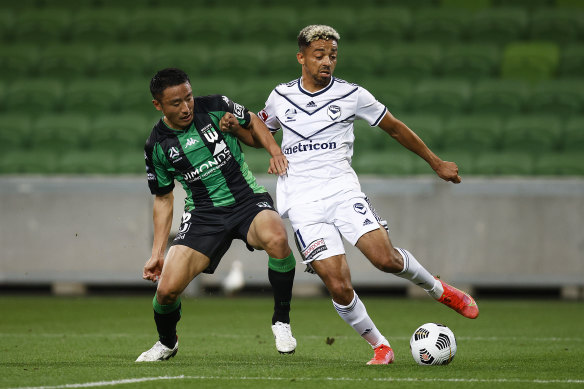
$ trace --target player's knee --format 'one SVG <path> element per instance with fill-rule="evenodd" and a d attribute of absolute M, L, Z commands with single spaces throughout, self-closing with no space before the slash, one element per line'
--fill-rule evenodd
<path fill-rule="evenodd" d="M 331 295 L 334 301 L 342 305 L 346 305 L 350 304 L 353 299 L 354 295 L 353 288 L 350 282 L 343 280 L 337 280 L 329 283 L 328 288 Z"/>
<path fill-rule="evenodd" d="M 373 264 L 377 267 L 377 268 L 385 272 L 390 273 L 400 273 L 403 269 L 403 260 L 401 256 L 398 251 L 394 249 L 386 255 L 385 255 Z"/>
<path fill-rule="evenodd" d="M 181 294 L 177 291 L 163 286 L 161 287 L 159 286 L 156 293 L 158 303 L 162 305 L 169 305 L 175 303 L 178 299 L 180 295 Z"/>
<path fill-rule="evenodd" d="M 278 230 L 272 232 L 268 240 L 266 241 L 264 249 L 272 256 L 282 258 L 289 252 L 289 248 L 288 241 L 286 232 L 283 228 L 282 231 Z"/>

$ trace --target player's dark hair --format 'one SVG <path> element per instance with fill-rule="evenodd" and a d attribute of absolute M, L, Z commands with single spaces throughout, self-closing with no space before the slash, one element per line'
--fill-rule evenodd
<path fill-rule="evenodd" d="M 185 72 L 180 69 L 176 68 L 166 68 L 157 72 L 151 80 L 150 85 L 150 91 L 154 99 L 159 100 L 162 96 L 163 92 L 166 88 L 183 84 L 188 82 L 190 85 L 190 81 L 188 76 Z"/>

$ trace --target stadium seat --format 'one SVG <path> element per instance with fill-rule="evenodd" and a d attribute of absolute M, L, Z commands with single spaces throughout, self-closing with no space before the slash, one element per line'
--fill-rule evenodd
<path fill-rule="evenodd" d="M 423 8 L 414 12 L 410 32 L 412 40 L 427 42 L 450 43 L 460 41 L 466 29 L 471 14 L 466 9 L 438 8 Z"/>
<path fill-rule="evenodd" d="M 530 104 L 528 106 L 531 111 L 535 113 L 546 113 L 562 115 L 584 114 L 584 79 L 556 79 L 539 82 L 534 88 L 529 97 Z"/>
<path fill-rule="evenodd" d="M 14 45 L 0 45 L 0 72 L 6 79 L 14 77 L 15 78 L 23 78 L 31 76 L 37 76 L 38 64 L 40 57 L 40 49 L 37 45 L 25 44 L 20 44 Z"/>
<path fill-rule="evenodd" d="M 357 174 L 376 174 L 390 176 L 400 176 L 413 174 L 413 159 L 418 156 L 405 149 L 396 151 L 358 152 L 355 154 L 352 161 L 352 165 Z"/>
<path fill-rule="evenodd" d="M 106 9 L 82 8 L 80 11 L 76 12 L 72 22 L 70 35 L 73 42 L 85 42 L 100 46 L 118 42 L 121 38 L 123 29 L 125 28 L 126 12 L 122 9 Z"/>
<path fill-rule="evenodd" d="M 16 113 L 12 113 L 8 112 L 0 115 L 0 123 L 3 123 L 0 127 L 0 149 L 1 153 L 17 150 L 21 151 L 26 149 L 30 140 L 32 119 L 29 116 Z"/>
<path fill-rule="evenodd" d="M 578 11 L 571 9 L 539 9 L 533 12 L 531 19 L 531 30 L 530 38 L 533 40 L 547 41 L 551 40 L 563 45 L 569 42 L 576 42 L 582 37 L 584 30 L 584 26 L 582 22 L 584 19 L 584 11 Z"/>
<path fill-rule="evenodd" d="M 116 173 L 118 169 L 117 156 L 115 152 L 108 150 L 81 150 L 71 149 L 60 153 L 58 159 L 58 170 L 60 174 L 107 174 Z"/>
<path fill-rule="evenodd" d="M 575 9 L 580 9 L 580 10 L 584 8 L 584 3 L 580 0 L 555 0 L 556 2 L 556 7 L 560 8 Z"/>
<path fill-rule="evenodd" d="M 87 45 L 80 44 L 78 45 L 67 45 L 45 46 L 40 55 L 40 59 L 38 65 L 38 74 L 43 77 L 58 77 L 64 79 L 70 79 L 76 77 L 84 77 L 89 76 L 92 72 L 92 68 L 96 58 L 94 49 Z"/>
<path fill-rule="evenodd" d="M 265 107 L 265 103 L 272 90 L 280 83 L 289 81 L 290 80 L 263 78 L 258 79 L 250 79 L 241 84 L 237 94 L 232 97 L 236 102 L 243 105 L 256 114 Z"/>
<path fill-rule="evenodd" d="M 441 0 L 441 6 L 446 8 L 465 9 L 469 10 L 474 11 L 482 10 L 491 7 L 491 0 L 475 0 L 471 1 L 465 0 Z"/>
<path fill-rule="evenodd" d="M 534 153 L 558 151 L 562 144 L 562 125 L 560 116 L 548 115 L 540 114 L 542 115 L 521 115 L 509 117 L 503 125 L 503 130 L 501 136 L 501 145 L 504 150 L 513 151 L 522 151 Z"/>
<path fill-rule="evenodd" d="M 166 6 L 167 7 L 156 8 L 136 9 L 129 12 L 125 22 L 122 34 L 123 38 L 128 42 L 135 43 L 141 42 L 146 43 L 167 43 L 181 39 L 185 39 L 188 34 L 188 27 L 184 25 L 184 18 L 181 10 Z"/>
<path fill-rule="evenodd" d="M 116 162 L 117 162 L 116 173 L 121 174 L 145 174 L 145 164 L 143 150 L 135 150 L 133 149 L 126 152 L 117 154 Z"/>
<path fill-rule="evenodd" d="M 492 0 L 492 5 L 495 7 L 504 7 L 508 6 L 519 7 L 530 10 L 535 8 L 550 7 L 554 6 L 556 0 Z"/>
<path fill-rule="evenodd" d="M 386 106 L 391 113 L 399 118 L 404 112 L 408 111 L 411 97 L 415 83 L 407 79 L 397 78 L 369 78 L 368 80 L 364 80 L 361 86 L 362 86 L 373 94 L 376 99 Z"/>
<path fill-rule="evenodd" d="M 490 80 L 478 81 L 474 88 L 470 102 L 470 111 L 473 113 L 493 113 L 501 115 L 506 115 L 519 113 L 522 111 L 528 95 L 528 87 L 524 82 L 516 80 L 495 80 Z"/>
<path fill-rule="evenodd" d="M 12 36 L 14 40 L 19 42 L 42 43 L 60 43 L 69 37 L 69 29 L 72 19 L 72 14 L 70 10 L 64 9 L 38 9 L 32 8 L 18 13 L 16 20 L 13 26 L 13 32 Z"/>
<path fill-rule="evenodd" d="M 339 46 L 339 54 L 337 66 L 335 70 L 335 75 L 340 77 L 349 81 L 357 81 L 370 79 L 375 76 L 383 75 L 386 71 L 386 60 L 385 49 L 377 43 L 360 43 L 356 44 L 350 44 Z"/>
<path fill-rule="evenodd" d="M 572 45 L 567 45 L 562 48 L 560 62 L 558 72 L 561 77 L 582 77 L 582 69 L 584 69 L 584 46 L 581 44 L 570 44 Z"/>
<path fill-rule="evenodd" d="M 528 81 L 538 81 L 553 78 L 559 63 L 559 49 L 555 44 L 543 42 L 530 42 L 528 43 L 515 43 L 507 45 L 503 52 L 501 68 L 501 74 L 503 78 L 520 79 Z"/>
<path fill-rule="evenodd" d="M 5 100 L 3 109 L 8 112 L 18 112 L 24 114 L 57 112 L 62 108 L 63 92 L 63 86 L 62 82 L 56 79 L 46 79 L 21 79 L 13 81 L 7 88 L 7 97 Z"/>
<path fill-rule="evenodd" d="M 235 7 L 227 7 L 223 8 L 219 11 L 209 7 L 186 7 L 184 14 L 184 37 L 187 42 L 197 43 L 214 41 L 223 42 L 229 42 L 240 39 L 238 36 L 241 29 L 245 28 L 245 22 L 243 19 L 243 12 Z"/>
<path fill-rule="evenodd" d="M 297 36 L 301 27 L 316 24 L 323 24 L 332 26 L 340 34 L 342 42 L 356 42 L 358 40 L 355 34 L 357 30 L 360 26 L 356 23 L 355 13 L 355 8 L 348 6 L 334 6 L 329 8 L 324 12 L 317 11 L 315 12 L 299 12 L 298 19 L 299 27 L 296 32 L 295 36 Z M 315 9 L 313 4 L 310 8 Z"/>
<path fill-rule="evenodd" d="M 211 71 L 213 76 L 218 77 L 228 77 L 240 80 L 243 80 L 249 77 L 261 76 L 265 72 L 266 64 L 267 54 L 263 46 L 259 46 L 256 44 L 232 44 L 212 47 L 210 51 Z"/>
<path fill-rule="evenodd" d="M 526 36 L 528 24 L 528 14 L 526 9 L 506 7 L 494 7 L 480 11 L 472 16 L 468 24 L 467 37 L 474 42 L 489 42 L 502 44 L 514 41 L 520 40 Z"/>
<path fill-rule="evenodd" d="M 393 139 L 384 131 L 377 127 L 371 127 L 365 120 L 356 120 L 354 123 L 354 128 L 355 140 L 354 149 L 356 154 L 360 155 L 385 151 L 386 152 L 401 151 L 403 147 L 398 142 Z"/>
<path fill-rule="evenodd" d="M 7 85 L 0 77 L 0 111 L 2 111 L 4 107 L 4 101 L 6 97 L 7 91 Z"/>
<path fill-rule="evenodd" d="M 299 31 L 298 13 L 295 7 L 278 5 L 273 7 L 262 7 L 261 9 L 249 7 L 240 18 L 244 23 L 238 31 L 239 39 L 245 42 L 259 44 L 266 42 L 266 38 L 280 42 L 294 41 Z"/>
<path fill-rule="evenodd" d="M 426 114 L 406 114 L 401 120 L 413 131 L 433 150 L 439 150 L 443 149 L 443 125 L 444 121 L 440 115 Z"/>
<path fill-rule="evenodd" d="M 374 40 L 379 40 L 384 45 L 399 42 L 405 39 L 411 26 L 411 10 L 404 7 L 394 7 L 376 6 L 374 7 L 364 7 L 357 10 L 356 23 L 359 27 L 354 32 L 354 40 L 364 42 Z M 344 50 L 343 45 L 340 50 Z M 340 37 L 343 41 L 344 36 Z M 345 57 L 342 54 L 341 58 Z"/>
<path fill-rule="evenodd" d="M 534 158 L 530 154 L 522 152 L 485 152 L 477 154 L 474 167 L 475 174 L 492 176 L 495 175 L 529 175 L 533 174 L 534 166 Z"/>
<path fill-rule="evenodd" d="M 146 115 L 158 115 L 152 103 L 152 96 L 149 88 L 150 78 L 144 77 L 142 78 L 135 78 L 124 81 L 121 86 L 122 96 L 118 102 L 118 112 L 123 113 L 136 113 Z M 195 82 L 191 78 L 191 82 Z"/>
<path fill-rule="evenodd" d="M 152 50 L 150 63 L 149 64 L 150 69 L 146 74 L 152 77 L 155 72 L 164 68 L 173 67 L 179 68 L 185 71 L 191 77 L 195 78 L 207 75 L 211 72 L 211 66 L 209 48 L 203 45 L 185 44 L 176 44 L 172 45 L 168 44 L 154 50 Z"/>
<path fill-rule="evenodd" d="M 552 176 L 565 175 L 576 175 L 580 176 L 584 175 L 584 155 L 580 152 L 572 152 L 568 153 L 562 152 L 564 153 L 545 153 L 537 156 L 534 168 L 534 173 L 540 175 L 548 175 Z"/>
<path fill-rule="evenodd" d="M 13 24 L 14 26 L 15 17 L 12 9 L 2 7 L 0 10 L 0 42 L 6 43 L 10 43 L 12 40 Z"/>
<path fill-rule="evenodd" d="M 97 117 L 93 122 L 91 126 L 88 142 L 89 147 L 96 150 L 105 149 L 119 151 L 142 150 L 155 122 L 149 122 L 145 116 L 138 113 L 123 113 L 121 114 L 103 114 Z"/>
<path fill-rule="evenodd" d="M 298 50 L 297 44 L 293 41 L 283 42 L 280 44 L 266 47 L 266 57 L 265 74 L 271 77 L 280 77 L 282 82 L 287 82 L 300 77 L 301 73 L 301 66 L 297 61 L 296 54 Z M 344 61 L 344 54 L 342 54 L 341 62 Z M 344 46 L 341 46 L 342 53 L 344 50 Z"/>
<path fill-rule="evenodd" d="M 32 127 L 33 135 L 31 139 L 31 146 L 37 149 L 50 149 L 60 153 L 85 147 L 89 129 L 89 120 L 86 115 L 78 114 L 47 114 L 39 116 Z"/>
<path fill-rule="evenodd" d="M 53 174 L 58 173 L 58 154 L 52 151 L 40 150 L 35 150 L 34 152 L 19 150 L 12 150 L 0 153 L 0 174 Z M 22 156 L 26 154 L 26 158 Z"/>
<path fill-rule="evenodd" d="M 434 79 L 420 81 L 414 89 L 411 97 L 409 109 L 414 112 L 437 114 L 444 116 L 461 113 L 464 113 L 467 107 L 471 89 L 468 81 L 460 79 Z"/>
<path fill-rule="evenodd" d="M 136 77 L 145 76 L 149 79 L 153 76 L 150 61 L 151 55 L 149 47 L 145 45 L 136 45 L 132 44 L 122 45 L 118 44 L 105 46 L 98 51 L 94 66 L 94 75 L 99 78 L 103 77 L 125 79 L 129 77 Z"/>
<path fill-rule="evenodd" d="M 386 48 L 386 56 L 385 75 L 393 77 L 403 77 L 417 80 L 420 78 L 433 76 L 437 69 L 441 59 L 441 48 L 437 45 L 428 43 L 426 44 L 418 43 L 416 44 L 400 44 L 392 45 Z"/>
<path fill-rule="evenodd" d="M 563 149 L 568 152 L 579 152 L 581 153 L 584 148 L 584 116 L 576 116 L 567 120 L 564 125 Z"/>
<path fill-rule="evenodd" d="M 414 10 L 427 7 L 428 8 L 432 7 L 436 7 L 440 4 L 440 0 L 392 0 L 391 2 L 392 6 L 401 7 L 405 7 L 410 8 Z"/>
<path fill-rule="evenodd" d="M 451 151 L 466 151 L 470 152 L 491 151 L 497 151 L 500 147 L 500 140 L 502 129 L 502 119 L 497 115 L 482 114 L 484 115 L 465 115 L 455 116 L 446 121 L 443 131 L 443 140 L 444 150 Z"/>
<path fill-rule="evenodd" d="M 484 44 L 477 43 L 473 44 L 458 44 L 445 47 L 444 54 L 438 70 L 442 77 L 460 77 L 472 80 L 491 77 L 498 76 L 500 69 L 501 53 L 498 45 L 487 43 Z"/>
<path fill-rule="evenodd" d="M 193 94 L 196 96 L 203 96 L 217 94 L 224 95 L 237 102 L 241 102 L 244 106 L 246 98 L 242 87 L 242 83 L 236 79 L 217 77 L 209 77 L 207 78 L 191 78 L 191 82 L 193 90 Z M 255 78 L 250 78 L 249 80 L 255 80 Z"/>
<path fill-rule="evenodd" d="M 445 150 L 440 152 L 439 156 L 442 160 L 456 163 L 459 170 L 459 174 L 464 181 L 466 175 L 472 175 L 476 173 L 476 166 L 475 168 L 477 153 L 475 152 L 460 150 Z M 414 159 L 414 172 L 420 174 L 427 174 L 436 175 L 427 162 L 421 158 L 418 157 Z"/>
<path fill-rule="evenodd" d="M 65 111 L 73 113 L 75 112 L 90 115 L 101 113 L 108 113 L 117 109 L 121 94 L 121 80 L 101 79 L 93 79 L 91 80 L 80 80 L 72 81 L 65 89 L 65 97 L 63 103 L 63 107 Z"/>
<path fill-rule="evenodd" d="M 101 9 L 122 9 L 126 10 L 131 11 L 138 9 L 145 9 L 150 7 L 156 3 L 156 1 L 150 0 L 132 0 L 128 1 L 112 0 L 92 0 L 96 8 Z M 178 5 L 178 0 L 174 0 L 177 1 Z M 167 4 L 167 2 L 164 3 Z"/>

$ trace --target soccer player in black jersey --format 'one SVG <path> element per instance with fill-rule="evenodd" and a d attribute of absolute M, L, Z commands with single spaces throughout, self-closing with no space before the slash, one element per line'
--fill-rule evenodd
<path fill-rule="evenodd" d="M 261 120 L 242 106 L 221 95 L 194 97 L 189 77 L 181 69 L 169 68 L 160 71 L 152 78 L 150 86 L 154 107 L 165 115 L 154 127 L 146 143 L 145 150 L 146 167 L 149 187 L 154 197 L 153 213 L 154 235 L 152 255 L 143 268 L 143 278 L 158 283 L 156 295 L 153 300 L 154 316 L 159 338 L 154 346 L 140 355 L 136 362 L 166 360 L 175 355 L 178 349 L 176 327 L 181 315 L 180 294 L 199 272 L 212 273 L 235 238 L 243 240 L 249 249 L 264 249 L 268 255 L 268 277 L 274 292 L 274 312 L 271 325 L 279 353 L 293 353 L 297 344 L 290 330 L 289 310 L 296 262 L 288 243 L 286 230 L 280 217 L 273 207 L 273 201 L 264 188 L 257 183 L 245 162 L 236 136 L 219 131 L 219 121 L 225 113 L 233 114 L 239 125 L 249 130 L 253 136 L 271 155 L 270 170 L 280 175 L 286 173 L 287 161 L 274 139 Z M 174 180 L 180 182 L 187 194 L 180 229 L 165 258 L 164 254 L 172 222 Z"/>

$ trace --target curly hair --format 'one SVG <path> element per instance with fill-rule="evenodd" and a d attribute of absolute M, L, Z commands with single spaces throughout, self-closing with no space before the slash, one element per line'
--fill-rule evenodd
<path fill-rule="evenodd" d="M 328 40 L 333 40 L 340 41 L 340 36 L 337 31 L 333 28 L 329 26 L 325 25 L 309 25 L 301 30 L 298 36 L 298 48 L 302 51 L 309 46 L 311 42 L 321 39 Z"/>

